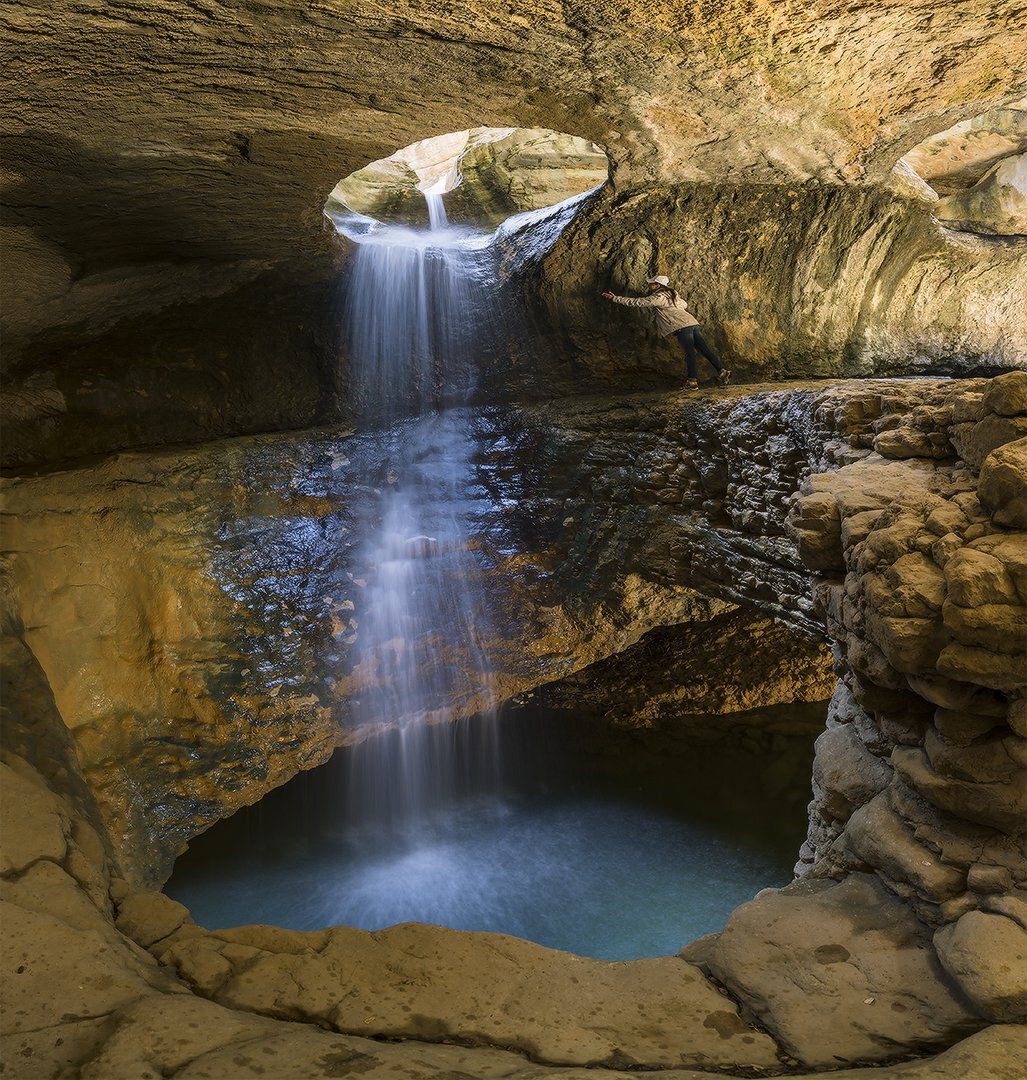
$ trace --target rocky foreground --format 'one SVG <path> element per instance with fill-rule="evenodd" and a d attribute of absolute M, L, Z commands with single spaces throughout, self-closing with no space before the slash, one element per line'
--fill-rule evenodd
<path fill-rule="evenodd" d="M 326 753 L 342 738 L 345 693 L 315 678 L 327 655 L 345 655 L 350 594 L 360 594 L 345 557 L 326 569 L 308 537 L 343 536 L 348 504 L 339 474 L 355 441 L 332 433 L 235 441 L 190 451 L 123 455 L 96 468 L 11 482 L 7 507 L 20 516 L 10 541 L 4 679 L 4 966 L 8 997 L 4 1058 L 11 1076 L 122 1077 L 264 1075 L 536 1076 L 646 1068 L 677 1078 L 726 1073 L 752 1075 L 885 1064 L 884 1076 L 1013 1078 L 1027 1047 L 1027 870 L 1023 847 L 1027 646 L 1027 373 L 990 380 L 878 381 L 739 390 L 731 394 L 578 401 L 489 414 L 478 479 L 500 493 L 507 475 L 530 475 L 519 517 L 483 517 L 483 532 L 511 542 L 487 553 L 511 605 L 500 686 L 513 693 L 557 679 L 570 651 L 579 667 L 624 650 L 656 624 L 697 631 L 742 609 L 745 621 L 773 616 L 792 628 L 771 659 L 830 640 L 839 681 L 815 765 L 809 832 L 795 883 L 738 908 L 722 933 L 687 946 L 680 957 L 620 964 L 586 960 L 504 937 L 409 926 L 372 934 L 341 928 L 306 934 L 257 927 L 212 933 L 194 925 L 183 908 L 145 887 L 186 836 Z M 631 706 L 637 723 L 674 711 L 666 696 Z M 782 701 L 790 666 L 759 678 Z M 80 637 L 69 643 L 60 622 L 73 613 Z M 273 581 L 259 558 L 278 552 Z"/>

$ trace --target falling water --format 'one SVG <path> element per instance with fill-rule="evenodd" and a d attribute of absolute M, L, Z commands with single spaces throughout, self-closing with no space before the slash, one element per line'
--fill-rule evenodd
<path fill-rule="evenodd" d="M 492 299 L 480 235 L 448 226 L 441 195 L 427 195 L 431 226 L 428 232 L 379 225 L 357 241 L 347 305 L 347 322 L 358 400 L 368 423 L 378 423 L 378 460 L 367 478 L 374 504 L 364 521 L 363 591 L 354 614 L 357 625 L 355 723 L 373 733 L 353 752 L 350 785 L 350 818 L 369 830 L 387 829 L 413 838 L 431 828 L 431 821 L 473 777 L 486 784 L 491 765 L 487 723 L 472 725 L 451 723 L 457 704 L 466 712 L 486 710 L 490 704 L 488 656 L 482 643 L 489 632 L 478 556 L 469 543 L 467 490 L 473 478 L 473 437 L 467 411 L 447 408 L 472 394 L 482 346 L 482 329 L 490 324 Z"/>

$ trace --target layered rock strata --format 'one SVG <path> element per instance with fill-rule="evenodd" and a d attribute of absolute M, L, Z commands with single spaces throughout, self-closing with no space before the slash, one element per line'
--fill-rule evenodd
<path fill-rule="evenodd" d="M 939 373 L 984 374 L 1027 366 L 1027 337 L 1019 312 L 1027 308 L 1027 276 L 1023 272 L 1023 241 L 1000 242 L 947 233 L 934 218 L 935 204 L 879 189 L 845 190 L 826 185 L 775 185 L 703 183 L 623 192 L 603 191 L 581 211 L 554 245 L 524 268 L 526 293 L 560 337 L 541 385 L 622 393 L 630 387 L 665 385 L 680 378 L 684 360 L 677 342 L 654 334 L 642 313 L 609 304 L 598 296 L 604 290 L 638 295 L 651 274 L 666 273 L 699 320 L 704 334 L 738 378 L 761 379 Z M 530 252 L 531 237 L 521 239 Z"/>
<path fill-rule="evenodd" d="M 603 1075 L 622 1080 L 648 1069 L 674 1080 L 781 1074 L 799 1062 L 830 1071 L 807 1073 L 814 1080 L 835 1076 L 847 1053 L 880 1062 L 920 1046 L 945 1045 L 984 1021 L 952 996 L 929 951 L 920 949 L 908 907 L 864 884 L 834 898 L 830 943 L 820 944 L 825 929 L 805 924 L 787 975 L 754 962 L 765 927 L 751 933 L 746 969 L 774 1004 L 762 1016 L 772 1035 L 746 1021 L 742 1010 L 694 964 L 674 957 L 613 965 L 555 952 L 497 934 L 464 934 L 411 925 L 375 934 L 338 928 L 311 935 L 258 926 L 210 934 L 193 924 L 183 908 L 157 893 L 135 891 L 119 877 L 104 836 L 66 748 L 63 726 L 29 653 L 16 647 L 21 629 L 10 623 L 5 638 L 5 736 L 16 731 L 20 753 L 3 750 L 0 814 L 4 980 L 8 1003 L 2 1042 L 5 1060 L 20 1076 L 80 1078 L 274 1076 L 402 1075 L 413 1080 L 453 1074 L 535 1080 Z M 888 1077 L 1003 1080 L 1027 1048 L 1023 1027 L 995 1024 L 934 1058 L 891 1065 Z M 844 979 L 843 1007 L 871 987 L 889 1008 L 870 1009 L 864 997 L 859 1018 L 831 1010 L 831 1024 L 824 1024 L 825 973 L 851 971 L 850 958 L 860 975 Z M 803 978 L 817 987 L 816 1014 L 796 1007 Z M 851 930 L 869 917 L 883 930 L 873 936 Z M 856 1069 L 844 1074 L 860 1080 L 881 1076 L 879 1069 Z M 745 949 L 744 935 L 736 926 L 732 944 Z M 882 924 L 881 901 L 894 905 Z"/>
<path fill-rule="evenodd" d="M 940 962 L 982 1014 L 1002 1021 L 1027 1018 L 1027 860 L 1024 847 L 1027 824 L 1027 500 L 1027 375 L 1016 373 L 995 380 L 971 392 L 934 392 L 903 417 L 882 417 L 863 460 L 806 481 L 789 522 L 805 562 L 819 570 L 817 594 L 833 645 L 840 679 L 816 756 L 810 832 L 796 872 L 823 878 L 870 870 L 932 926 Z"/>
<path fill-rule="evenodd" d="M 382 465 L 389 432 L 356 437 L 324 432 L 223 442 L 187 451 L 120 455 L 94 468 L 8 482 L 5 530 L 9 575 L 28 644 L 43 669 L 129 874 L 152 883 L 163 879 L 187 838 L 367 732 L 353 729 L 349 716 L 368 568 L 358 543 L 358 522 L 372 519 L 389 479 Z M 491 680 L 483 687 L 476 656 L 453 656 L 454 690 L 441 706 L 452 716 L 469 715 L 626 649 L 655 627 L 686 623 L 700 626 L 738 604 L 777 619 L 792 631 L 819 641 L 824 633 L 812 599 L 812 578 L 785 526 L 791 496 L 810 475 L 864 456 L 872 445 L 931 393 L 982 392 L 985 384 L 909 382 L 790 387 L 755 393 L 584 400 L 517 410 L 492 409 L 476 419 L 478 450 L 467 493 L 489 603 Z M 781 657 L 799 646 L 778 632 Z M 769 690 L 777 677 L 769 664 L 762 682 Z"/>

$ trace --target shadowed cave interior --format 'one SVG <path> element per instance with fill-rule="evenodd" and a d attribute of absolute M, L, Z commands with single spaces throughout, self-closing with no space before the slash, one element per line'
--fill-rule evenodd
<path fill-rule="evenodd" d="M 5 132 L 3 319 L 3 1058 L 10 1077 L 500 1077 L 784 1075 L 1008 1080 L 1027 1051 L 1027 337 L 1026 37 L 1010 5 L 991 3 L 803 8 L 392 6 L 185 8 L 173 3 L 9 14 L 12 86 Z M 688 392 L 678 343 L 601 293 L 639 297 L 656 274 L 668 276 L 733 376 Z"/>

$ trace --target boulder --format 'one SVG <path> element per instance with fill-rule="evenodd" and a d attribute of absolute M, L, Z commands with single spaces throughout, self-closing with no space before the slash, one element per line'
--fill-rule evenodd
<path fill-rule="evenodd" d="M 735 910 L 712 949 L 708 963 L 711 971 L 782 1043 L 789 1054 L 810 1067 L 885 1060 L 893 1056 L 897 1046 L 926 1048 L 947 1045 L 979 1021 L 956 993 L 911 908 L 870 875 L 853 874 L 838 884 L 811 879 L 759 898 Z"/>
<path fill-rule="evenodd" d="M 1027 437 L 1027 416 L 1002 416 L 995 414 L 990 414 L 975 424 L 958 425 L 952 428 L 951 437 L 961 459 L 975 468 L 979 469 L 987 458 L 994 450 L 1007 444 Z"/>
<path fill-rule="evenodd" d="M 982 405 L 985 410 L 1004 416 L 1018 416 L 1027 415 L 1027 371 L 1012 371 L 996 377 L 990 381 L 982 399 Z"/>
<path fill-rule="evenodd" d="M 501 934 L 467 933 L 419 924 L 405 924 L 374 933 L 343 927 L 310 934 L 265 927 L 246 927 L 204 935 L 178 943 L 160 957 L 198 991 L 233 1009 L 314 1024 L 367 1037 L 406 1038 L 503 1047 L 548 1063 L 585 1066 L 612 1063 L 662 1069 L 685 1065 L 718 1068 L 740 1063 L 767 1068 L 778 1061 L 774 1041 L 746 1025 L 733 1006 L 696 967 L 674 956 L 614 964 L 572 955 Z"/>
<path fill-rule="evenodd" d="M 994 449 L 985 459 L 981 467 L 979 493 L 981 503 L 991 514 L 993 520 L 998 524 L 1014 528 L 1027 529 L 1027 438 L 1023 438 Z"/>
<path fill-rule="evenodd" d="M 980 911 L 972 911 L 965 914 L 952 925 L 941 928 L 934 936 L 934 945 L 940 962 L 981 1015 L 998 1022 L 1021 1023 L 1027 1020 L 1027 930 L 1013 920 L 1002 915 Z"/>

